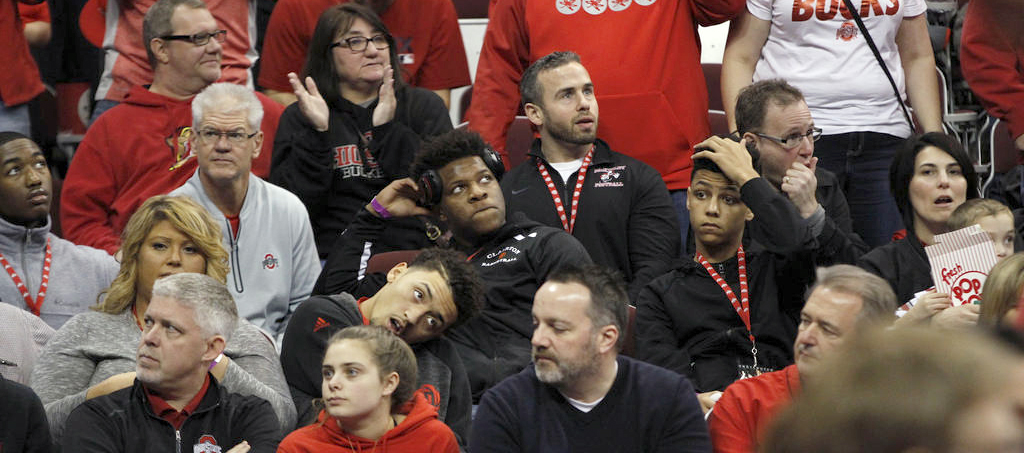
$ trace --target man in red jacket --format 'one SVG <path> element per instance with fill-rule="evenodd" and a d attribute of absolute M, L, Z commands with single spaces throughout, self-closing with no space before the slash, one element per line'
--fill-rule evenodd
<path fill-rule="evenodd" d="M 150 64 L 153 68 L 153 84 L 147 87 L 133 86 L 125 101 L 106 112 L 92 124 L 78 149 L 69 169 L 62 194 L 61 219 L 66 238 L 76 243 L 106 250 L 113 255 L 119 248 L 121 232 L 131 215 L 149 197 L 166 193 L 182 185 L 196 171 L 196 160 L 189 144 L 192 120 L 191 102 L 194 96 L 221 77 L 223 43 L 228 37 L 201 0 L 159 0 L 147 12 L 142 27 Z M 252 172 L 261 177 L 268 177 L 274 135 L 283 107 L 259 94 L 264 113 L 260 129 L 264 132 L 262 152 L 253 164 Z"/>
<path fill-rule="evenodd" d="M 800 389 L 801 383 L 807 376 L 823 372 L 818 369 L 820 361 L 839 347 L 848 336 L 874 323 L 891 321 L 896 303 L 895 295 L 887 283 L 879 277 L 851 265 L 838 265 L 819 269 L 816 282 L 801 313 L 798 335 L 794 345 L 795 364 L 781 370 L 734 382 L 723 392 L 713 392 L 709 395 L 702 395 L 702 403 L 714 404 L 709 420 L 709 428 L 715 453 L 730 452 L 756 452 L 760 436 L 778 410 L 785 406 Z"/>
<path fill-rule="evenodd" d="M 494 148 L 504 153 L 508 128 L 519 107 L 518 84 L 525 68 L 541 57 L 555 51 L 572 50 L 585 61 L 595 86 L 600 87 L 597 98 L 602 107 L 601 137 L 611 149 L 622 150 L 658 170 L 672 194 L 679 217 L 683 244 L 686 238 L 689 223 L 685 203 L 685 192 L 690 182 L 692 146 L 710 136 L 707 93 L 701 66 L 697 25 L 707 26 L 727 21 L 745 10 L 744 0 L 491 0 L 488 25 L 473 87 L 472 101 L 467 117 L 470 128 L 480 133 Z"/>

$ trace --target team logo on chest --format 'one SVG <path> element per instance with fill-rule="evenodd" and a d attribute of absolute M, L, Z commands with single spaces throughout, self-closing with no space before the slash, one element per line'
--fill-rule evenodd
<path fill-rule="evenodd" d="M 191 145 L 189 139 L 191 135 L 191 128 L 187 126 L 180 126 L 171 135 L 165 138 L 164 142 L 170 149 L 174 162 L 167 170 L 173 171 L 187 163 L 189 159 L 193 156 Z"/>
<path fill-rule="evenodd" d="M 583 9 L 588 13 L 595 15 L 603 13 L 607 9 L 608 5 L 608 0 L 583 0 Z"/>
<path fill-rule="evenodd" d="M 208 434 L 200 437 L 198 443 L 193 446 L 193 453 L 221 453 L 222 449 L 217 443 L 213 436 Z"/>
<path fill-rule="evenodd" d="M 373 156 L 363 150 L 356 144 L 338 146 L 333 149 L 333 168 L 341 173 L 341 178 L 361 177 L 382 179 L 383 174 L 379 164 Z"/>
<path fill-rule="evenodd" d="M 262 267 L 268 270 L 272 270 L 278 267 L 279 261 L 275 256 L 269 253 L 265 255 L 265 256 L 262 262 Z"/>
<path fill-rule="evenodd" d="M 617 166 L 613 167 L 593 169 L 594 173 L 599 176 L 598 182 L 594 183 L 594 187 L 620 187 L 624 186 L 624 181 L 622 177 L 622 172 L 627 167 L 623 166 Z"/>
<path fill-rule="evenodd" d="M 568 15 L 578 12 L 581 6 L 582 0 L 555 0 L 557 9 L 560 13 Z"/>
<path fill-rule="evenodd" d="M 857 37 L 858 33 L 858 28 L 853 22 L 849 21 L 845 21 L 839 28 L 836 33 L 836 39 L 840 39 L 844 41 L 849 41 Z"/>

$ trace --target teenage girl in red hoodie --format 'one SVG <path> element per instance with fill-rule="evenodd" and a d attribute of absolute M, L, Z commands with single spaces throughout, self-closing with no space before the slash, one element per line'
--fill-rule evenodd
<path fill-rule="evenodd" d="M 416 392 L 417 368 L 415 356 L 407 344 L 389 331 L 377 326 L 352 326 L 339 331 L 330 338 L 323 362 L 323 403 L 325 408 L 320 414 L 316 423 L 298 430 L 287 436 L 279 446 L 278 453 L 319 452 L 446 452 L 457 453 L 459 449 L 453 432 L 437 418 L 437 411 L 420 393 Z"/>

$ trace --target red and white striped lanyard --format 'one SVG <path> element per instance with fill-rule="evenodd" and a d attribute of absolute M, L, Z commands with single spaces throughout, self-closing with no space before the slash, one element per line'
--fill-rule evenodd
<path fill-rule="evenodd" d="M 585 156 L 581 165 L 578 171 L 577 181 L 572 195 L 571 212 L 567 219 L 564 205 L 553 181 L 548 171 L 539 158 L 536 162 L 538 169 L 550 192 L 561 221 L 564 230 L 571 234 L 573 230 L 576 218 L 580 196 L 587 170 L 592 160 L 594 149 L 593 144 Z"/>
<path fill-rule="evenodd" d="M 51 267 L 52 255 L 52 250 L 49 237 L 46 244 L 41 283 L 35 301 L 28 290 L 23 281 L 5 257 L 0 252 L 0 262 L 11 278 L 23 297 L 27 306 L 34 315 L 39 316 L 41 307 L 45 299 Z"/>
<path fill-rule="evenodd" d="M 740 297 L 738 298 L 729 286 L 725 279 L 719 275 L 705 257 L 699 251 L 695 257 L 704 267 L 712 278 L 719 284 L 726 296 L 731 302 L 736 312 L 743 322 L 747 330 L 750 339 L 752 343 L 751 353 L 754 361 L 754 367 L 757 368 L 757 352 L 755 338 L 752 331 L 750 318 L 748 284 L 745 257 L 745 253 L 741 244 L 737 252 L 738 266 L 740 289 Z"/>

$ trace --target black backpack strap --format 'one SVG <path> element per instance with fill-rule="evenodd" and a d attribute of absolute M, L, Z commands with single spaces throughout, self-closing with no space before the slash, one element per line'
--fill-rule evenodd
<path fill-rule="evenodd" d="M 887 66 L 881 56 L 871 36 L 865 26 L 858 12 L 854 6 L 851 0 L 843 0 L 851 15 L 864 37 L 866 42 L 890 83 L 893 90 L 894 94 L 898 101 L 904 116 L 910 127 L 912 135 L 916 129 L 912 119 L 893 78 Z"/>

